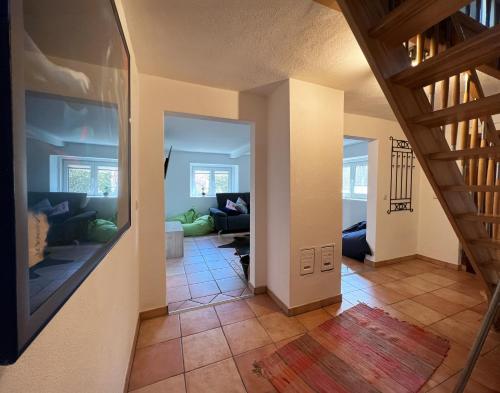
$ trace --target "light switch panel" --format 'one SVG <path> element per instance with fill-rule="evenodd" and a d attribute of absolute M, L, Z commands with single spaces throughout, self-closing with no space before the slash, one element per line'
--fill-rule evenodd
<path fill-rule="evenodd" d="M 314 272 L 314 268 L 315 250 L 313 249 L 301 249 L 300 252 L 300 275 L 304 275 L 311 274 Z"/>
<path fill-rule="evenodd" d="M 321 247 L 321 254 L 320 267 L 321 271 L 328 271 L 333 269 L 334 267 L 334 245 L 329 245 Z"/>

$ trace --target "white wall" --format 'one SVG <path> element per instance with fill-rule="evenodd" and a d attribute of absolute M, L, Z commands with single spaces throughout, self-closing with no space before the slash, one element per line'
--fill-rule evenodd
<path fill-rule="evenodd" d="M 454 264 L 459 264 L 459 242 L 447 218 L 426 177 L 423 174 L 420 178 L 419 188 L 418 233 L 418 241 L 417 250 L 419 254 L 442 261 L 448 262 Z"/>
<path fill-rule="evenodd" d="M 122 392 L 139 311 L 139 285 L 138 278 L 139 270 L 137 237 L 139 217 L 134 207 L 137 199 L 138 127 L 138 83 L 134 57 L 132 52 L 132 147 L 132 226 L 106 257 L 75 292 L 14 365 L 0 368 L 0 391 L 8 393 L 49 393 L 70 392 L 74 393 L 105 392 Z M 20 15 L 19 2 L 13 2 L 12 15 L 15 20 Z M 117 0 L 119 15 L 123 15 L 122 11 L 121 0 Z M 124 24 L 125 33 L 128 41 L 128 30 Z M 25 37 L 22 31 L 17 37 Z"/>
<path fill-rule="evenodd" d="M 366 221 L 367 217 L 367 200 L 348 199 L 342 198 L 342 228 L 344 229 L 361 221 Z M 345 146 L 344 145 L 343 156 L 345 158 L 349 158 L 363 156 L 368 156 L 368 142 L 362 142 Z M 368 176 L 370 176 L 370 168 L 368 171 Z"/>
<path fill-rule="evenodd" d="M 291 271 L 290 306 L 294 307 L 340 295 L 342 208 L 341 194 L 342 180 L 342 152 L 344 121 L 344 92 L 314 84 L 290 79 L 290 137 L 291 219 L 290 223 L 291 237 Z M 321 273 L 319 265 L 320 258 L 316 258 L 314 274 L 300 276 L 300 249 L 314 247 L 318 256 L 321 246 L 331 244 L 335 244 L 334 270 Z"/>
<path fill-rule="evenodd" d="M 395 212 L 387 214 L 389 206 L 391 142 L 388 137 L 392 136 L 399 139 L 406 139 L 402 130 L 397 122 L 353 114 L 345 113 L 345 136 L 366 138 L 371 140 L 368 145 L 369 153 L 369 190 L 367 208 L 367 240 L 374 255 L 368 258 L 374 261 L 381 261 L 409 255 L 417 254 L 418 222 L 418 189 L 420 168 L 417 164 L 414 173 L 413 184 L 415 188 L 413 194 L 414 206 L 414 212 Z"/>
<path fill-rule="evenodd" d="M 145 310 L 163 306 L 167 303 L 165 286 L 164 193 L 163 161 L 164 153 L 164 112 L 174 112 L 207 117 L 247 121 L 253 123 L 252 140 L 252 174 L 251 205 L 253 206 L 251 218 L 251 260 L 256 262 L 250 267 L 250 282 L 257 286 L 265 285 L 266 265 L 266 201 L 266 153 L 267 101 L 265 97 L 171 80 L 150 75 L 140 74 L 141 137 L 140 154 L 146 158 L 140 161 L 139 168 L 141 182 L 139 186 L 141 226 L 139 238 L 141 267 L 141 309 Z"/>
<path fill-rule="evenodd" d="M 234 165 L 238 165 L 238 178 L 239 192 L 250 192 L 250 156 L 248 155 L 233 159 L 224 154 L 172 151 L 168 169 L 166 181 L 164 182 L 166 218 L 186 211 L 192 207 L 202 214 L 208 214 L 209 207 L 217 207 L 217 202 L 215 197 L 202 197 L 190 198 L 190 163 L 215 164 Z"/>

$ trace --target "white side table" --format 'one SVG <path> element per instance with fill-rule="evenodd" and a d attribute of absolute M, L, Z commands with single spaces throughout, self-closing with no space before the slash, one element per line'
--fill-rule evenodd
<path fill-rule="evenodd" d="M 184 253 L 183 241 L 184 237 L 184 233 L 181 222 L 173 221 L 171 222 L 165 222 L 166 245 L 166 249 L 167 259 L 174 258 L 178 258 L 183 257 Z"/>

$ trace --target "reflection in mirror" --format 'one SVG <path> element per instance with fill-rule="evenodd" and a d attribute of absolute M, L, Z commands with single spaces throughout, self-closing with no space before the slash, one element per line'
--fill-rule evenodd
<path fill-rule="evenodd" d="M 129 169 L 129 135 L 128 58 L 111 2 L 94 0 L 44 1 L 29 0 L 24 2 L 24 20 L 25 30 L 24 47 L 25 145 L 19 151 L 24 151 L 26 156 L 26 190 L 27 212 L 26 255 L 29 280 L 29 309 L 32 314 L 87 264 L 101 257 L 104 249 L 114 242 L 130 222 Z"/>

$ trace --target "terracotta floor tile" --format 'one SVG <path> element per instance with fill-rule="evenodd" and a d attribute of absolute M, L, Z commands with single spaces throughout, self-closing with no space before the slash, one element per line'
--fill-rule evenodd
<path fill-rule="evenodd" d="M 200 272 L 188 273 L 187 276 L 187 280 L 189 284 L 196 284 L 214 280 L 214 279 L 209 271 L 202 271 Z"/>
<path fill-rule="evenodd" d="M 213 307 L 207 307 L 187 312 L 180 313 L 180 324 L 183 337 L 186 336 L 204 331 L 213 329 L 220 326 L 220 323 L 216 313 Z"/>
<path fill-rule="evenodd" d="M 171 288 L 167 286 L 167 301 L 173 303 L 182 301 L 187 300 L 191 298 L 191 294 L 189 290 L 188 286 L 183 286 L 175 287 Z"/>
<path fill-rule="evenodd" d="M 201 306 L 202 306 L 202 304 L 191 300 L 187 300 L 183 302 L 182 302 L 181 306 L 178 307 L 178 310 L 188 310 L 193 308 L 197 308 Z"/>
<path fill-rule="evenodd" d="M 385 304 L 389 304 L 404 300 L 406 296 L 398 292 L 388 288 L 380 286 L 374 286 L 372 287 L 366 288 L 362 290 L 364 292 Z"/>
<path fill-rule="evenodd" d="M 413 297 L 412 300 L 443 314 L 447 316 L 451 315 L 464 310 L 465 306 L 456 303 L 450 302 L 446 300 L 441 297 L 439 297 L 432 293 L 424 293 L 424 294 Z"/>
<path fill-rule="evenodd" d="M 477 280 L 469 280 L 469 281 L 453 283 L 455 284 L 448 286 L 449 289 L 454 290 L 461 293 L 471 297 L 479 300 L 483 302 L 487 300 L 486 293 L 481 283 Z"/>
<path fill-rule="evenodd" d="M 431 377 L 420 391 L 421 392 L 426 392 L 442 383 L 454 375 L 456 371 L 449 369 L 445 364 L 441 364 L 432 375 Z"/>
<path fill-rule="evenodd" d="M 198 272 L 206 271 L 208 270 L 208 266 L 204 263 L 198 263 L 196 264 L 185 265 L 184 267 L 184 271 L 185 269 L 186 274 Z"/>
<path fill-rule="evenodd" d="M 431 273 L 438 275 L 461 282 L 462 281 L 467 281 L 471 279 L 475 279 L 475 275 L 461 271 L 459 271 L 448 269 L 436 269 L 431 271 Z"/>
<path fill-rule="evenodd" d="M 367 279 L 375 284 L 380 284 L 392 281 L 395 279 L 391 277 L 386 275 L 382 272 L 378 270 L 374 270 L 376 271 L 364 272 L 358 274 L 360 275 L 366 279 Z"/>
<path fill-rule="evenodd" d="M 241 288 L 236 290 L 225 292 L 222 293 L 226 295 L 228 296 L 237 297 L 242 296 L 245 291 L 246 288 Z"/>
<path fill-rule="evenodd" d="M 217 285 L 215 281 L 210 281 L 202 283 L 189 285 L 189 287 L 191 294 L 193 298 L 202 297 L 214 294 L 216 294 L 220 293 L 219 287 Z"/>
<path fill-rule="evenodd" d="M 469 349 L 457 343 L 450 339 L 450 349 L 448 353 L 443 362 L 448 368 L 456 372 L 463 368 L 469 352 Z M 438 335 L 442 337 L 447 337 L 431 327 L 427 329 L 430 329 Z"/>
<path fill-rule="evenodd" d="M 417 276 L 411 276 L 406 278 L 399 281 L 400 283 L 407 284 L 420 289 L 426 292 L 430 292 L 440 288 L 442 287 L 442 285 L 434 283 L 430 281 L 424 279 Z"/>
<path fill-rule="evenodd" d="M 324 307 L 324 310 L 330 314 L 330 315 L 334 316 L 338 315 L 343 312 L 354 306 L 353 304 L 344 299 L 343 299 L 341 303 L 337 303 Z"/>
<path fill-rule="evenodd" d="M 177 265 L 173 266 L 168 264 L 167 263 L 166 272 L 167 277 L 186 273 L 185 272 L 184 265 L 182 264 Z"/>
<path fill-rule="evenodd" d="M 360 289 L 369 287 L 375 285 L 372 281 L 366 279 L 358 274 L 350 274 L 352 275 L 343 276 L 341 280 L 343 282 L 355 287 L 356 288 Z"/>
<path fill-rule="evenodd" d="M 182 343 L 186 372 L 230 357 L 232 356 L 227 342 L 221 328 L 214 329 L 188 336 L 182 338 Z"/>
<path fill-rule="evenodd" d="M 392 317 L 400 321 L 404 321 L 416 326 L 423 327 L 425 326 L 419 321 L 404 313 L 403 313 L 396 309 L 391 306 L 393 305 L 386 305 L 381 307 L 379 308 L 381 308 L 385 311 Z"/>
<path fill-rule="evenodd" d="M 143 320 L 140 325 L 139 333 L 137 343 L 137 348 L 141 348 L 150 345 L 180 337 L 180 324 L 178 315 L 171 315 L 145 320 Z"/>
<path fill-rule="evenodd" d="M 285 316 L 283 313 L 279 312 L 263 315 L 259 317 L 259 321 L 273 340 L 275 342 L 304 333 L 306 330 L 300 322 L 294 318 Z"/>
<path fill-rule="evenodd" d="M 236 277 L 237 275 L 233 268 L 224 268 L 222 269 L 217 269 L 211 270 L 212 275 L 214 278 L 215 279 L 221 279 L 231 277 Z"/>
<path fill-rule="evenodd" d="M 372 307 L 382 307 L 385 303 L 372 296 L 366 292 L 362 290 L 358 290 L 344 294 L 342 298 L 353 304 L 364 303 Z"/>
<path fill-rule="evenodd" d="M 248 393 L 275 393 L 277 392 L 269 381 L 264 377 L 255 373 L 254 370 L 254 363 L 261 360 L 265 359 L 276 351 L 275 344 L 271 344 L 264 347 L 239 355 L 234 358 L 237 367 L 246 389 Z"/>
<path fill-rule="evenodd" d="M 458 378 L 458 374 L 456 374 L 445 381 L 441 384 L 430 390 L 429 389 L 429 393 L 452 393 L 457 382 Z M 493 393 L 495 392 L 487 388 L 483 385 L 474 380 L 470 379 L 465 389 L 465 393 Z"/>
<path fill-rule="evenodd" d="M 199 256 L 201 255 L 199 250 L 197 249 L 191 249 L 189 250 L 184 250 L 184 256 Z"/>
<path fill-rule="evenodd" d="M 307 330 L 311 330 L 320 325 L 328 320 L 332 319 L 332 315 L 323 309 L 321 308 L 316 310 L 298 315 L 296 317 L 297 320 L 304 325 Z"/>
<path fill-rule="evenodd" d="M 341 293 L 346 293 L 358 290 L 359 289 L 350 284 L 342 280 L 341 281 Z"/>
<path fill-rule="evenodd" d="M 410 275 L 416 275 L 430 271 L 429 270 L 429 268 L 421 266 L 416 266 L 412 264 L 404 263 L 397 263 L 399 264 L 395 264 L 391 265 L 391 268 L 398 270 L 404 273 L 406 273 Z"/>
<path fill-rule="evenodd" d="M 232 358 L 186 373 L 186 384 L 188 393 L 246 393 L 245 389 L 233 359 Z"/>
<path fill-rule="evenodd" d="M 184 286 L 188 285 L 187 278 L 185 274 L 178 274 L 176 275 L 168 276 L 167 281 L 167 287 L 171 287 L 171 288 L 180 286 Z"/>
<path fill-rule="evenodd" d="M 412 317 L 420 322 L 425 325 L 429 325 L 434 323 L 445 318 L 447 316 L 425 306 L 410 299 L 409 299 L 390 305 L 397 310 Z"/>
<path fill-rule="evenodd" d="M 431 326 L 432 329 L 442 335 L 447 337 L 466 348 L 470 349 L 475 338 L 477 331 L 468 325 L 457 321 L 450 317 L 437 322 Z M 500 342 L 490 335 L 489 335 L 484 344 L 482 353 L 485 353 L 497 346 Z"/>
<path fill-rule="evenodd" d="M 463 294 L 448 288 L 442 288 L 432 292 L 433 294 L 446 300 L 450 302 L 465 306 L 466 307 L 472 307 L 482 302 L 482 301 Z"/>
<path fill-rule="evenodd" d="M 184 371 L 183 367 L 181 343 L 179 338 L 138 349 L 136 350 L 131 372 L 130 377 L 129 390 L 137 389 L 176 375 L 180 374 Z"/>
<path fill-rule="evenodd" d="M 234 298 L 230 296 L 228 296 L 224 294 L 219 294 L 209 303 L 215 305 L 224 302 L 234 300 Z"/>
<path fill-rule="evenodd" d="M 480 382 L 484 386 L 496 392 L 500 392 L 500 364 L 493 360 L 489 359 L 485 357 L 480 357 L 472 373 L 471 377 L 476 381 Z"/>
<path fill-rule="evenodd" d="M 252 318 L 239 322 L 223 326 L 223 330 L 233 355 L 237 355 L 272 343 L 272 340 L 261 325 L 256 318 Z"/>
<path fill-rule="evenodd" d="M 224 292 L 230 291 L 238 289 L 243 288 L 244 288 L 248 285 L 246 283 L 242 281 L 239 277 L 229 277 L 231 278 L 227 278 L 216 280 L 217 284 L 223 293 Z"/>
<path fill-rule="evenodd" d="M 410 298 L 421 294 L 426 292 L 424 290 L 415 287 L 406 283 L 402 283 L 401 281 L 395 281 L 387 283 L 381 285 L 384 287 L 393 290 L 400 293 L 406 297 Z"/>
<path fill-rule="evenodd" d="M 216 311 L 223 326 L 224 325 L 232 323 L 237 322 L 255 317 L 255 314 L 244 300 L 239 301 L 230 302 L 215 306 Z"/>
<path fill-rule="evenodd" d="M 276 348 L 279 349 L 284 346 L 293 341 L 303 336 L 306 333 L 304 333 L 291 337 L 281 340 L 275 343 Z"/>
<path fill-rule="evenodd" d="M 206 264 L 209 268 L 209 269 L 214 270 L 226 268 L 231 268 L 230 264 L 223 258 L 221 256 L 220 259 L 216 260 L 207 261 Z"/>
<path fill-rule="evenodd" d="M 377 269 L 380 271 L 385 275 L 392 278 L 396 280 L 405 278 L 409 276 L 409 274 L 396 269 L 394 269 L 389 266 L 384 266 Z"/>
<path fill-rule="evenodd" d="M 414 276 L 420 278 L 433 283 L 436 284 L 443 286 L 448 286 L 453 284 L 456 283 L 456 280 L 437 274 L 433 272 L 427 272 Z"/>
<path fill-rule="evenodd" d="M 176 376 L 165 379 L 161 381 L 130 392 L 131 393 L 186 393 L 184 376 L 185 375 L 181 374 Z"/>
<path fill-rule="evenodd" d="M 208 304 L 214 299 L 216 295 L 210 295 L 202 297 L 195 298 L 192 300 L 202 304 Z"/>
<path fill-rule="evenodd" d="M 268 295 L 264 294 L 262 295 L 258 295 L 251 298 L 245 299 L 245 300 L 249 306 L 257 316 L 259 316 L 275 312 L 280 311 L 279 307 Z"/>
<path fill-rule="evenodd" d="M 196 264 L 203 263 L 205 262 L 204 258 L 200 255 L 195 255 L 197 256 L 187 256 L 183 258 L 183 261 L 184 265 Z"/>

